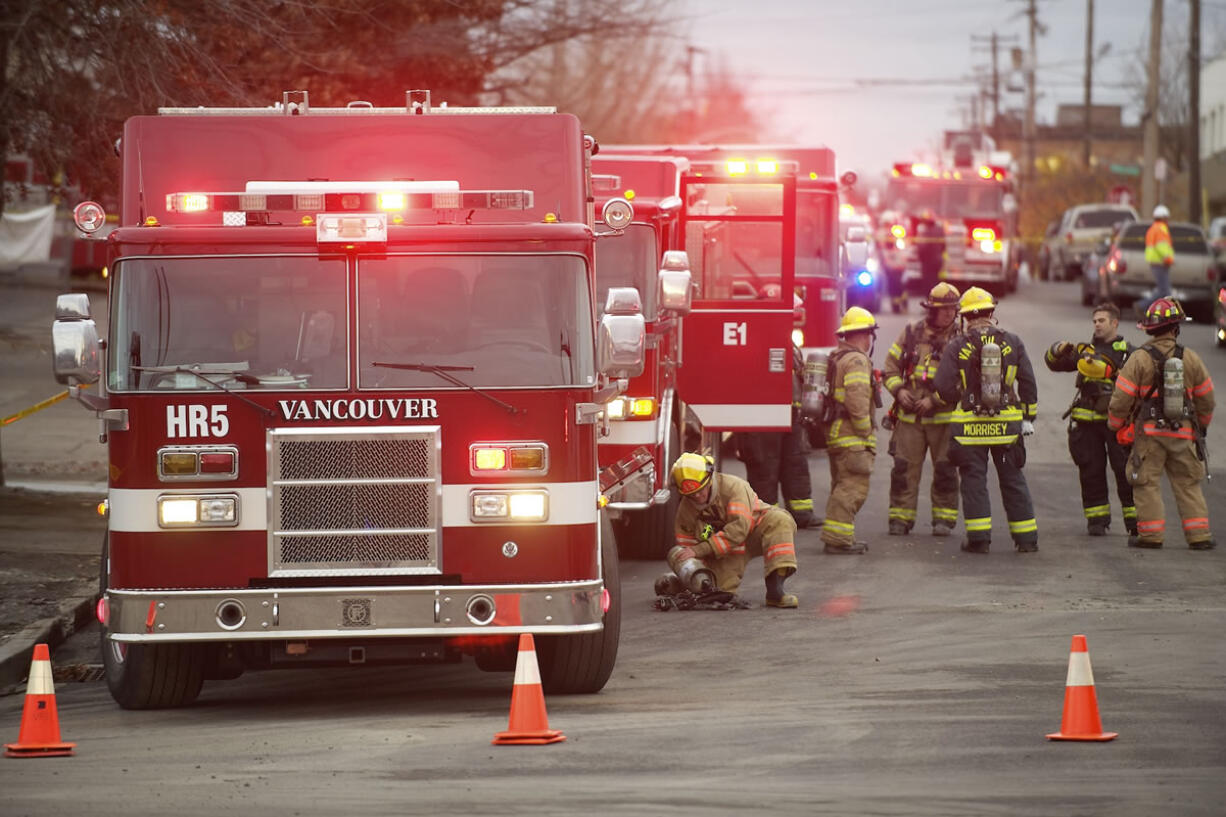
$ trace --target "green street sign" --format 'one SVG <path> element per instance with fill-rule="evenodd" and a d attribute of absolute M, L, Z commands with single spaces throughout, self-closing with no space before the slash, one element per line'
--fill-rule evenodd
<path fill-rule="evenodd" d="M 1141 168 L 1136 165 L 1111 164 L 1109 167 L 1110 172 L 1117 175 L 1135 177 L 1140 176 Z"/>

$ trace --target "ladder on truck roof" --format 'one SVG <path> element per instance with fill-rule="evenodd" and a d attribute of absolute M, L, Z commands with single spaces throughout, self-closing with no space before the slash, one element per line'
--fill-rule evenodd
<path fill-rule="evenodd" d="M 376 107 L 368 101 L 351 101 L 345 107 L 315 108 L 310 107 L 307 91 L 284 91 L 282 101 L 271 106 L 259 108 L 247 107 L 163 107 L 158 109 L 158 115 L 209 115 L 246 116 L 269 115 L 374 115 L 441 114 L 468 115 L 479 114 L 553 114 L 558 112 L 555 106 L 448 106 L 445 102 L 432 107 L 429 90 L 407 90 L 405 107 Z"/>

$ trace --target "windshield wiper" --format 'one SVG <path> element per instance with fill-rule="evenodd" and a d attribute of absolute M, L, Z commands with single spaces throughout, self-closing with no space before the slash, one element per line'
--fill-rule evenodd
<path fill-rule="evenodd" d="M 439 365 L 423 363 L 404 363 L 372 362 L 372 366 L 377 367 L 411 371 L 423 371 L 432 373 L 455 385 L 469 390 L 497 405 L 513 415 L 521 412 L 522 410 L 486 392 L 463 381 L 449 372 L 456 371 L 474 371 L 474 366 L 446 365 Z"/>
<path fill-rule="evenodd" d="M 224 385 L 203 375 L 200 367 L 194 368 L 167 365 L 157 366 L 134 366 L 129 367 L 138 372 L 150 372 L 162 374 L 188 374 L 248 404 L 269 417 L 274 417 L 274 412 Z M 225 367 L 212 367 L 204 370 L 210 375 L 226 376 L 248 385 L 259 385 L 259 379 L 242 371 L 232 369 Z"/>

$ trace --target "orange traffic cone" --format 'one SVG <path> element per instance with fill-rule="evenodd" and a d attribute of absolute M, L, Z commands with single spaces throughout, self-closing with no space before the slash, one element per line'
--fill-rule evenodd
<path fill-rule="evenodd" d="M 549 729 L 545 704 L 533 638 L 532 634 L 521 634 L 519 644 L 511 704 L 508 731 L 497 733 L 492 741 L 493 745 L 548 744 L 567 740 L 561 731 Z"/>
<path fill-rule="evenodd" d="M 48 645 L 38 643 L 34 648 L 18 742 L 13 744 L 6 744 L 6 756 L 19 758 L 69 756 L 74 754 L 75 743 L 65 743 L 61 741 Z"/>
<path fill-rule="evenodd" d="M 1072 639 L 1061 728 L 1060 732 L 1046 735 L 1051 740 L 1106 741 L 1114 739 L 1118 733 L 1103 732 L 1085 635 L 1074 635 Z"/>

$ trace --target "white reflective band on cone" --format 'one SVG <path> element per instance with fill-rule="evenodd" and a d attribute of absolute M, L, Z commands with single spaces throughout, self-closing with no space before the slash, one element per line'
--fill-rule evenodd
<path fill-rule="evenodd" d="M 32 662 L 26 690 L 26 695 L 53 695 L 54 691 L 51 667 L 49 661 L 36 660 Z"/>
<path fill-rule="evenodd" d="M 518 654 L 514 681 L 514 685 L 541 685 L 541 680 L 535 650 L 520 650 Z"/>
<path fill-rule="evenodd" d="M 1088 652 L 1071 652 L 1070 656 L 1066 686 L 1094 686 L 1090 660 Z"/>

